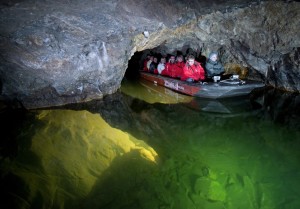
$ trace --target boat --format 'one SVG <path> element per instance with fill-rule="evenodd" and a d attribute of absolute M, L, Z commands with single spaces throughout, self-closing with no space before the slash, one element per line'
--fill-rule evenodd
<path fill-rule="evenodd" d="M 180 93 L 195 97 L 214 99 L 226 98 L 249 95 L 253 89 L 265 87 L 264 83 L 256 81 L 248 80 L 242 80 L 237 77 L 239 76 L 233 76 L 232 78 L 224 80 L 220 80 L 215 82 L 204 82 L 190 83 L 176 79 L 146 72 L 140 72 L 140 78 L 147 80 L 154 83 L 154 84 L 166 87 Z"/>
<path fill-rule="evenodd" d="M 199 111 L 207 113 L 212 113 L 221 114 L 225 117 L 234 117 L 243 114 L 251 114 L 262 108 L 262 104 L 258 100 L 262 97 L 259 93 L 254 98 L 247 96 L 213 99 L 205 98 L 193 97 L 176 92 L 164 87 L 144 79 L 140 79 L 139 82 L 147 91 L 144 92 L 145 97 L 150 98 L 156 103 L 179 104 L 194 110 Z"/>

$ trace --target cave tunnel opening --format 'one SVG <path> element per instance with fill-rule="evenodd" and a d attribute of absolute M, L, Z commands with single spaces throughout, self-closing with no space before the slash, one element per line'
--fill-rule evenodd
<path fill-rule="evenodd" d="M 157 63 L 159 63 L 161 59 L 162 58 L 166 58 L 167 63 L 171 56 L 175 56 L 175 58 L 176 58 L 181 55 L 183 56 L 185 62 L 186 57 L 190 54 L 194 56 L 196 61 L 200 63 L 204 67 L 207 59 L 207 57 L 202 54 L 202 48 L 196 49 L 193 48 L 189 45 L 185 45 L 182 49 L 174 50 L 170 52 L 165 49 L 164 50 L 164 46 L 160 46 L 153 49 L 147 49 L 142 51 L 138 51 L 134 53 L 134 54 L 128 62 L 128 66 L 126 70 L 124 78 L 128 79 L 129 80 L 137 80 L 139 77 L 139 72 L 143 70 L 144 66 L 144 62 L 147 58 L 147 56 L 153 56 L 157 58 Z"/>
<path fill-rule="evenodd" d="M 208 76 L 206 65 L 208 58 L 212 52 L 216 52 L 218 61 L 223 67 L 225 72 L 223 78 L 224 79 L 228 78 L 232 75 L 237 74 L 240 79 L 244 79 L 265 82 L 265 74 L 263 70 L 266 64 L 262 62 L 257 65 L 255 60 L 250 60 L 246 60 L 247 55 L 245 55 L 238 48 L 232 47 L 226 45 L 222 45 L 200 40 L 191 38 L 191 39 L 185 41 L 177 39 L 169 39 L 160 43 L 161 44 L 154 47 L 150 47 L 143 50 L 136 51 L 132 56 L 128 62 L 127 68 L 123 79 L 131 80 L 135 80 L 139 79 L 140 72 L 143 71 L 145 64 L 144 62 L 148 55 L 152 55 L 157 57 L 157 66 L 159 63 L 161 58 L 165 57 L 167 63 L 171 55 L 175 56 L 176 59 L 178 55 L 183 55 L 183 62 L 185 63 L 188 55 L 190 54 L 194 55 L 196 61 L 200 63 L 205 72 L 205 81 L 212 81 L 212 78 Z"/>

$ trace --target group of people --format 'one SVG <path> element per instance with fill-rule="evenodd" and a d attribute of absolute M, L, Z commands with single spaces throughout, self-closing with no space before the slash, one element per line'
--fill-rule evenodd
<path fill-rule="evenodd" d="M 195 82 L 207 80 L 212 79 L 213 76 L 220 76 L 224 74 L 224 68 L 218 60 L 218 55 L 215 51 L 209 54 L 209 56 L 206 62 L 204 68 L 200 63 L 195 60 L 195 56 L 191 54 L 186 57 L 185 62 L 182 54 L 177 56 L 171 55 L 167 61 L 167 57 L 161 57 L 159 63 L 157 57 L 153 55 L 147 55 L 147 57 L 144 61 L 143 67 L 143 71 L 179 79 L 189 82 Z"/>

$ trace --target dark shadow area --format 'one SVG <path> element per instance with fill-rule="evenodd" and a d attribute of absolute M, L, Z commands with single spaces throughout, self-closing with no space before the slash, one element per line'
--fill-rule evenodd
<path fill-rule="evenodd" d="M 28 182 L 11 172 L 6 170 L 6 167 L 2 167 L 8 162 L 14 162 L 20 154 L 25 150 L 29 150 L 31 146 L 31 135 L 24 135 L 23 132 L 27 132 L 32 127 L 35 116 L 35 114 L 23 108 L 18 101 L 11 101 L 10 103 L 2 104 L 0 112 L 0 131 L 1 135 L 0 140 L 0 171 L 1 175 L 0 182 L 0 206 L 4 209 L 18 209 L 23 207 L 28 198 L 30 192 L 27 186 Z M 28 152 L 24 157 L 30 160 L 32 168 L 35 167 L 35 169 L 40 170 L 41 161 L 34 153 Z M 31 203 L 31 208 L 42 208 L 43 206 L 42 198 L 36 197 Z M 22 160 L 18 163 L 22 164 Z"/>
<path fill-rule="evenodd" d="M 156 188 L 160 185 L 163 185 L 163 179 L 159 177 L 159 169 L 156 164 L 141 157 L 137 149 L 119 157 L 115 158 L 108 169 L 102 174 L 100 179 L 95 184 L 88 196 L 81 202 L 81 208 L 116 209 L 116 208 L 131 209 L 137 209 L 144 208 L 147 204 L 151 208 L 158 208 L 164 205 L 167 206 L 162 199 L 158 201 L 160 194 L 164 188 Z"/>
<path fill-rule="evenodd" d="M 264 107 L 264 115 L 267 119 L 269 116 L 271 120 L 278 124 L 281 124 L 287 126 L 292 129 L 295 130 L 300 130 L 300 123 L 299 125 L 300 117 L 300 94 L 296 93 L 285 92 L 278 90 L 274 89 L 270 89 L 265 95 L 264 93 Z"/>
<path fill-rule="evenodd" d="M 17 139 L 16 139 L 18 134 L 24 127 L 28 118 L 29 113 L 26 109 L 22 107 L 18 101 L 12 101 L 8 103 L 4 103 L 2 102 L 0 103 L 1 107 L 0 112 L 0 131 L 1 135 L 0 144 L 0 150 L 1 160 L 4 160 L 6 158 L 12 159 L 13 158 L 17 155 L 18 150 Z"/>
<path fill-rule="evenodd" d="M 0 8 L 3 7 L 11 7 L 17 4 L 26 1 L 24 0 L 1 0 L 0 3 Z"/>
<path fill-rule="evenodd" d="M 125 76 L 126 79 L 133 80 L 138 79 L 139 75 L 139 71 L 142 70 L 142 60 L 144 56 L 145 56 L 143 52 L 135 52 L 135 53 L 131 58 L 128 63 L 128 68 L 126 69 Z"/>

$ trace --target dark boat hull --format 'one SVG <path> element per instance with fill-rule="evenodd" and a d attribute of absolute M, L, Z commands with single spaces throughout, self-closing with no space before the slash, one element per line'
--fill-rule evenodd
<path fill-rule="evenodd" d="M 208 98 L 212 99 L 225 98 L 240 96 L 248 95 L 253 89 L 258 88 L 264 87 L 264 84 L 260 82 L 252 81 L 235 82 L 231 83 L 227 82 L 222 82 L 212 83 L 214 82 L 204 84 L 198 83 L 189 83 L 179 80 L 171 78 L 144 72 L 140 72 L 140 78 L 150 81 L 154 83 L 184 94 L 196 97 Z"/>

